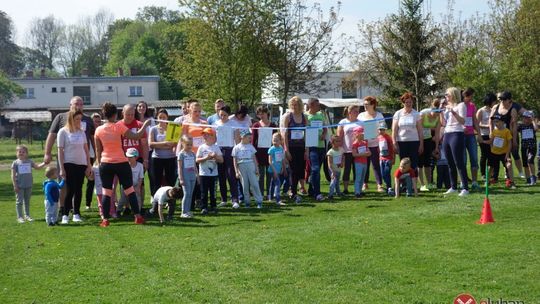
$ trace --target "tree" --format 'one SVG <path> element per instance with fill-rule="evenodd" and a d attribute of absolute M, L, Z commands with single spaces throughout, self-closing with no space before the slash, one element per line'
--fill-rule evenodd
<path fill-rule="evenodd" d="M 165 21 L 171 23 L 178 23 L 181 19 L 181 15 L 179 11 L 168 10 L 166 7 L 158 6 L 147 6 L 138 9 L 135 19 L 150 23 L 160 22 L 161 21 Z"/>
<path fill-rule="evenodd" d="M 9 103 L 13 101 L 15 96 L 23 94 L 24 92 L 23 88 L 21 87 L 17 84 L 11 81 L 7 77 L 4 73 L 0 71 L 0 108 Z"/>
<path fill-rule="evenodd" d="M 57 19 L 52 15 L 44 18 L 36 18 L 31 21 L 29 33 L 27 37 L 29 41 L 30 47 L 40 54 L 46 59 L 45 67 L 52 70 L 54 67 L 55 61 L 58 57 L 60 48 L 65 40 L 64 31 L 65 27 L 63 21 Z"/>
<path fill-rule="evenodd" d="M 366 72 L 374 83 L 382 88 L 385 95 L 394 100 L 405 91 L 410 91 L 421 101 L 438 89 L 441 84 L 436 82 L 434 75 L 436 75 L 441 63 L 433 59 L 436 48 L 436 30 L 430 26 L 430 14 L 424 16 L 422 12 L 423 0 L 402 0 L 398 14 L 392 14 L 379 25 L 373 24 L 366 24 L 361 30 L 364 36 L 367 49 L 363 62 L 358 65 L 363 68 L 369 64 L 373 66 L 373 69 L 367 69 Z"/>
<path fill-rule="evenodd" d="M 4 12 L 0 10 L 0 54 L 2 54 L 0 57 L 0 71 L 4 71 L 7 75 L 12 76 L 18 76 L 23 68 L 23 63 L 21 59 L 21 53 L 20 49 L 13 41 L 13 25 L 11 20 L 9 16 Z"/>
<path fill-rule="evenodd" d="M 341 57 L 333 48 L 334 44 L 338 42 L 342 37 L 334 41 L 331 35 L 342 21 L 339 17 L 339 1 L 337 8 L 331 7 L 326 18 L 319 4 L 315 4 L 311 7 L 306 6 L 304 0 L 277 0 L 271 1 L 262 8 L 258 18 L 268 24 L 260 28 L 260 32 L 256 33 L 259 40 L 265 61 L 272 73 L 277 76 L 279 85 L 274 87 L 274 95 L 284 104 L 292 91 L 300 91 L 304 93 L 313 94 L 318 88 L 304 86 L 308 82 L 324 76 L 327 72 L 336 68 Z"/>

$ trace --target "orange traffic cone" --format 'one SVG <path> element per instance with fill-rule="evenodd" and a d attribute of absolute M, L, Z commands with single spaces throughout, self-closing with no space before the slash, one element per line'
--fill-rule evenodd
<path fill-rule="evenodd" d="M 493 223 L 494 221 L 493 217 L 490 203 L 489 198 L 485 197 L 481 216 L 479 221 L 477 221 L 477 224 L 484 224 Z"/>

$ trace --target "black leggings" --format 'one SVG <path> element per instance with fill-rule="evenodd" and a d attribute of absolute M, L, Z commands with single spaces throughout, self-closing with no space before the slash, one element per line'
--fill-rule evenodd
<path fill-rule="evenodd" d="M 305 147 L 289 147 L 289 151 L 292 159 L 289 164 L 291 169 L 292 176 L 292 180 L 291 191 L 294 197 L 295 195 L 296 197 L 298 184 L 299 180 L 304 178 L 304 174 L 306 162 L 304 158 L 305 152 Z"/>
<path fill-rule="evenodd" d="M 65 215 L 69 215 L 69 211 L 73 208 L 73 215 L 80 215 L 80 207 L 82 199 L 82 189 L 87 165 L 79 165 L 71 163 L 64 163 L 67 190 L 64 202 L 64 208 L 62 214 Z"/>
<path fill-rule="evenodd" d="M 345 182 L 349 182 L 350 180 L 350 173 L 352 170 L 353 176 L 353 182 L 355 179 L 355 173 L 353 159 L 352 152 L 348 152 L 343 154 L 344 156 L 344 167 L 342 180 Z"/>
<path fill-rule="evenodd" d="M 86 206 L 89 207 L 91 206 L 92 199 L 94 195 L 94 188 L 95 184 L 93 179 L 91 180 L 87 179 L 86 188 L 85 199 L 86 197 Z M 93 166 L 95 160 L 94 158 L 90 158 L 90 161 Z"/>
<path fill-rule="evenodd" d="M 153 181 L 150 185 L 154 187 L 151 191 L 151 195 L 153 196 L 157 190 L 162 186 L 162 179 L 165 175 L 166 186 L 174 186 L 177 178 L 177 165 L 176 158 L 151 158 L 152 168 L 152 173 L 150 174 Z"/>
<path fill-rule="evenodd" d="M 112 188 L 114 176 L 117 176 L 122 189 L 127 189 L 133 186 L 132 174 L 131 167 L 127 161 L 122 163 L 101 163 L 99 169 L 100 175 L 102 182 L 102 186 L 104 190 L 106 189 L 112 192 Z M 110 217 L 110 209 L 111 199 L 110 195 L 104 193 L 102 202 L 103 214 L 104 218 L 107 219 Z M 134 214 L 139 214 L 139 209 L 137 197 L 134 191 L 127 196 L 132 210 Z"/>

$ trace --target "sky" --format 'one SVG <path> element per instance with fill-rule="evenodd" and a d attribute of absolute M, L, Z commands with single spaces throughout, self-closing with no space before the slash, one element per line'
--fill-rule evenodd
<path fill-rule="evenodd" d="M 52 14 L 57 18 L 63 20 L 65 24 L 75 24 L 81 17 L 93 15 L 101 8 L 105 8 L 112 12 L 116 18 L 134 18 L 139 7 L 151 5 L 164 6 L 170 9 L 179 9 L 178 0 L 55 0 L 24 0 L 24 6 L 21 2 L 10 0 L 2 0 L 1 10 L 5 11 L 11 18 L 15 26 L 15 42 L 21 45 L 25 45 L 25 37 L 29 24 L 33 18 L 42 18 Z M 337 32 L 352 36 L 356 35 L 358 22 L 362 19 L 369 22 L 382 19 L 389 14 L 396 13 L 399 8 L 399 0 L 341 0 L 341 8 L 340 15 L 344 20 Z M 461 13 L 464 18 L 477 12 L 481 14 L 489 12 L 488 0 L 453 0 L 455 4 L 455 14 L 459 14 L 463 7 L 467 12 Z M 437 18 L 447 11 L 448 0 L 426 0 L 426 7 L 431 10 L 432 15 Z M 325 9 L 336 5 L 337 1 L 323 0 L 307 0 L 307 4 L 318 2 Z"/>

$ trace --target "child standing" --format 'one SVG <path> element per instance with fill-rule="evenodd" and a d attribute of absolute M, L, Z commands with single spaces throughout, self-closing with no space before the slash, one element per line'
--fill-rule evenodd
<path fill-rule="evenodd" d="M 25 220 L 29 222 L 33 221 L 30 215 L 30 202 L 33 182 L 32 169 L 39 169 L 44 167 L 46 163 L 35 164 L 32 160 L 28 159 L 28 148 L 23 145 L 18 145 L 16 148 L 17 159 L 12 163 L 11 170 L 11 177 L 14 191 L 16 195 L 16 203 L 17 221 L 24 224 Z M 23 205 L 24 207 L 24 214 L 23 211 Z"/>
<path fill-rule="evenodd" d="M 536 184 L 537 178 L 535 174 L 535 166 L 534 162 L 536 157 L 537 151 L 537 146 L 536 131 L 538 130 L 538 126 L 536 124 L 533 120 L 533 113 L 530 111 L 526 111 L 521 115 L 523 116 L 522 121 L 523 123 L 518 126 L 518 132 L 521 136 L 521 155 L 523 160 L 527 162 L 525 168 L 525 173 L 527 180 L 527 184 L 532 186 Z"/>
<path fill-rule="evenodd" d="M 128 159 L 129 164 L 131 168 L 133 185 L 139 206 L 139 210 L 142 210 L 141 187 L 144 179 L 144 169 L 143 164 L 137 161 L 139 154 L 137 148 L 128 148 L 125 155 Z M 124 206 L 128 205 L 128 200 L 122 188 L 120 199 L 119 199 L 118 203 L 117 211 L 116 213 L 119 218 L 124 210 Z M 128 214 L 131 212 L 126 212 L 123 214 Z"/>
<path fill-rule="evenodd" d="M 450 188 L 450 183 L 449 168 L 448 161 L 445 155 L 444 149 L 439 148 L 438 150 L 434 150 L 433 158 L 436 162 L 437 176 L 437 189 L 446 189 Z M 442 139 L 440 142 L 442 143 Z"/>
<path fill-rule="evenodd" d="M 400 198 L 400 192 L 405 190 L 408 197 L 413 195 L 413 190 L 415 197 L 418 193 L 416 179 L 416 175 L 415 170 L 411 168 L 411 161 L 408 157 L 404 157 L 400 162 L 399 168 L 395 171 L 395 198 Z"/>
<path fill-rule="evenodd" d="M 169 207 L 167 219 L 169 221 L 173 220 L 174 208 L 177 199 L 179 199 L 182 195 L 181 189 L 179 187 L 163 186 L 158 189 L 154 195 L 152 201 L 152 206 L 157 205 L 157 207 L 161 225 L 164 223 L 163 208 L 167 203 Z"/>
<path fill-rule="evenodd" d="M 367 169 L 367 164 L 368 158 L 371 154 L 371 153 L 368 147 L 368 142 L 364 138 L 364 129 L 362 126 L 358 126 L 353 129 L 353 134 L 355 138 L 352 147 L 352 156 L 354 157 L 355 175 L 355 186 L 354 184 L 356 198 L 361 198 L 364 194 L 362 190 Z"/>
<path fill-rule="evenodd" d="M 251 133 L 248 129 L 241 130 L 241 142 L 234 147 L 232 153 L 237 178 L 241 179 L 241 181 L 243 188 L 243 193 L 246 207 L 250 207 L 250 191 L 252 192 L 257 203 L 257 208 L 262 209 L 262 200 L 263 200 L 259 186 L 258 179 L 259 171 L 256 156 L 256 150 L 251 143 Z"/>
<path fill-rule="evenodd" d="M 342 193 L 340 190 L 340 186 L 341 168 L 343 168 L 344 162 L 344 151 L 342 147 L 342 142 L 340 136 L 334 135 L 331 139 L 332 148 L 327 153 L 327 159 L 328 167 L 331 171 L 331 181 L 329 189 L 329 193 L 328 198 L 332 199 L 335 194 L 342 197 Z"/>
<path fill-rule="evenodd" d="M 47 179 L 43 184 L 43 188 L 45 196 L 45 202 L 44 200 L 45 210 L 45 219 L 48 226 L 52 226 L 56 225 L 58 213 L 58 206 L 60 193 L 60 189 L 64 186 L 64 179 L 59 183 L 55 180 L 58 178 L 57 169 L 53 167 L 47 167 L 45 170 L 45 175 Z"/>
<path fill-rule="evenodd" d="M 281 201 L 281 194 L 280 196 L 281 185 L 280 176 L 282 175 L 287 176 L 287 171 L 285 167 L 284 160 L 284 151 L 281 142 L 282 138 L 280 133 L 274 133 L 272 137 L 272 146 L 268 150 L 268 162 L 269 164 L 268 171 L 271 177 L 270 187 L 274 190 L 268 189 L 270 194 L 274 194 L 276 200 L 276 204 L 279 206 L 287 205 Z"/>
<path fill-rule="evenodd" d="M 179 182 L 182 188 L 184 194 L 182 200 L 182 211 L 181 218 L 192 218 L 191 207 L 191 203 L 198 175 L 197 167 L 195 164 L 195 155 L 192 151 L 193 139 L 187 135 L 183 135 L 181 139 L 182 143 L 182 149 L 178 155 L 177 161 L 178 163 L 178 170 Z"/>
<path fill-rule="evenodd" d="M 381 175 L 384 182 L 389 196 L 394 196 L 395 193 L 392 187 L 391 180 L 391 172 L 393 164 L 395 160 L 395 155 L 394 146 L 392 141 L 392 137 L 386 133 L 387 126 L 385 121 L 380 121 L 378 129 L 379 134 L 377 138 L 379 143 Z"/>
<path fill-rule="evenodd" d="M 196 161 L 199 165 L 199 173 L 201 184 L 201 201 L 202 207 L 201 214 L 206 215 L 209 211 L 215 214 L 217 214 L 216 204 L 215 183 L 218 173 L 218 163 L 223 163 L 223 158 L 221 150 L 216 144 L 216 131 L 211 128 L 205 128 L 202 132 L 205 143 L 199 146 L 196 155 Z M 209 198 L 208 195 L 210 195 L 210 201 L 211 205 L 210 210 L 208 208 L 208 202 Z"/>
<path fill-rule="evenodd" d="M 512 162 L 510 156 L 512 135 L 510 130 L 506 128 L 505 122 L 501 120 L 501 114 L 494 114 L 491 118 L 495 125 L 490 138 L 491 151 L 492 155 L 490 162 L 489 176 L 491 177 L 494 172 L 499 172 L 499 167 L 500 163 L 506 166 L 507 171 L 506 188 L 515 189 L 516 187 L 513 181 L 513 175 Z M 492 176 L 496 179 L 498 177 Z"/>

